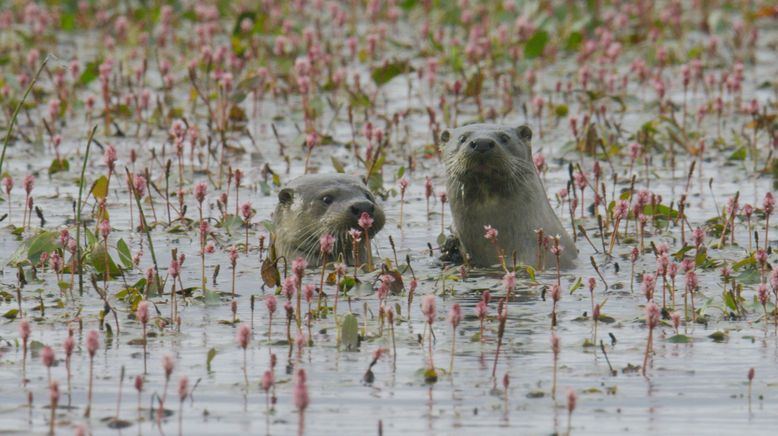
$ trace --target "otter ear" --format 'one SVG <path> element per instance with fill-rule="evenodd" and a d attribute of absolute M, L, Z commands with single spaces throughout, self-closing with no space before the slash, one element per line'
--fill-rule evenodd
<path fill-rule="evenodd" d="M 279 192 L 278 197 L 280 204 L 284 205 L 288 205 L 292 203 L 294 195 L 294 192 L 292 188 L 284 188 Z"/>
<path fill-rule="evenodd" d="M 529 144 L 532 138 L 532 132 L 529 126 L 525 125 L 520 125 L 522 126 L 517 127 L 516 132 L 520 139 Z"/>
<path fill-rule="evenodd" d="M 440 139 L 443 143 L 447 143 L 449 141 L 450 137 L 450 133 L 448 129 L 447 129 L 440 133 Z"/>

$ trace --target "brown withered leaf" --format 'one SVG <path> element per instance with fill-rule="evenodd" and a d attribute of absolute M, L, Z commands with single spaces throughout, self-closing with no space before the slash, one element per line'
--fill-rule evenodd
<path fill-rule="evenodd" d="M 271 260 L 270 258 L 265 258 L 261 266 L 261 275 L 264 283 L 266 287 L 273 288 L 277 286 L 280 282 L 280 275 L 277 266 L 276 262 Z"/>

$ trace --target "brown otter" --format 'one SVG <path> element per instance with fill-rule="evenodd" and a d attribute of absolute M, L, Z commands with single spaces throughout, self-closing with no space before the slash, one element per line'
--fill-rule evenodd
<path fill-rule="evenodd" d="M 374 220 L 368 234 L 371 239 L 383 228 L 385 217 L 383 210 L 365 184 L 360 178 L 342 174 L 318 174 L 302 176 L 291 181 L 278 194 L 279 201 L 274 213 L 273 220 L 275 227 L 275 248 L 277 256 L 283 256 L 290 261 L 301 255 L 311 267 L 321 263 L 320 238 L 327 233 L 334 237 L 334 245 L 331 260 L 343 253 L 343 261 L 353 265 L 352 242 L 349 231 L 353 229 L 362 230 L 358 222 L 361 215 L 365 212 Z M 361 264 L 365 262 L 367 247 L 363 236 L 358 249 Z"/>
<path fill-rule="evenodd" d="M 532 137 L 531 129 L 524 125 L 514 128 L 491 124 L 472 124 L 454 129 L 446 130 L 441 133 L 448 179 L 447 186 L 456 234 L 464 251 L 469 257 L 472 264 L 479 266 L 490 266 L 500 262 L 495 246 L 485 238 L 485 226 L 490 226 L 498 231 L 497 242 L 509 258 L 515 250 L 519 262 L 538 266 L 538 249 L 536 229 L 543 229 L 545 235 L 560 236 L 561 267 L 571 267 L 577 255 L 576 247 L 550 205 L 543 185 L 533 165 L 530 142 Z M 550 256 L 546 256 L 548 264 L 554 264 Z"/>

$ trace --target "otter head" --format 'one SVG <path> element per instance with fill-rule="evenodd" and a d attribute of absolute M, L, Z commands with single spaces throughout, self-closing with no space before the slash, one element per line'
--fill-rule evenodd
<path fill-rule="evenodd" d="M 292 181 L 280 191 L 278 197 L 279 201 L 274 218 L 277 224 L 279 240 L 310 259 L 319 254 L 319 239 L 326 234 L 331 234 L 335 239 L 334 255 L 351 253 L 351 242 L 348 232 L 353 229 L 362 230 L 359 224 L 360 217 L 365 213 L 374 220 L 368 233 L 371 238 L 383 228 L 385 217 L 383 210 L 365 184 L 360 178 L 341 174 L 332 174 L 326 175 L 319 174 L 302 176 Z"/>
<path fill-rule="evenodd" d="M 470 189 L 476 188 L 490 194 L 498 194 L 506 190 L 513 190 L 517 188 L 514 182 L 527 181 L 534 173 L 531 146 L 532 131 L 526 124 L 515 128 L 492 124 L 472 124 L 457 128 L 443 131 L 440 137 L 443 147 L 447 171 L 450 181 L 456 182 Z"/>

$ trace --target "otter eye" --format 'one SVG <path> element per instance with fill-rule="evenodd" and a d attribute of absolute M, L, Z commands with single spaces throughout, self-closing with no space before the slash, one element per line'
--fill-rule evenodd
<path fill-rule="evenodd" d="M 334 200 L 333 196 L 329 195 L 324 195 L 321 199 L 322 202 L 327 205 L 331 205 L 332 204 Z"/>
<path fill-rule="evenodd" d="M 500 133 L 498 137 L 499 141 L 504 144 L 509 142 L 509 138 L 510 139 L 507 134 L 503 133 Z"/>

